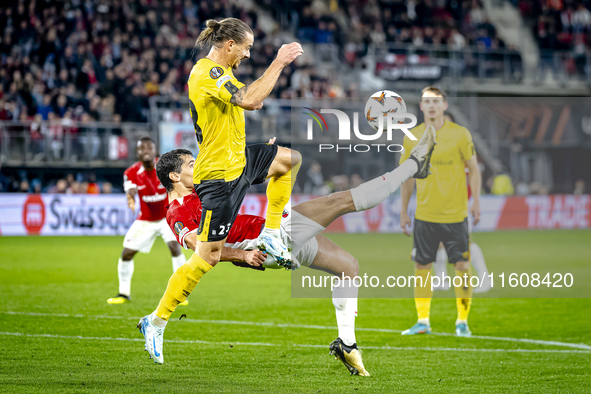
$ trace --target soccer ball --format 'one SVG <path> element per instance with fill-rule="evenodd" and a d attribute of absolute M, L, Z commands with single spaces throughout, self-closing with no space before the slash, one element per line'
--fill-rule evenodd
<path fill-rule="evenodd" d="M 383 90 L 375 93 L 370 97 L 366 104 L 365 109 L 366 119 L 370 126 L 376 130 L 379 130 L 379 116 L 383 117 L 383 131 L 387 131 L 387 122 L 386 118 L 389 113 L 406 113 L 407 109 L 406 105 L 402 97 L 393 91 Z M 394 116 L 393 121 L 402 124 L 405 120 L 405 116 Z"/>

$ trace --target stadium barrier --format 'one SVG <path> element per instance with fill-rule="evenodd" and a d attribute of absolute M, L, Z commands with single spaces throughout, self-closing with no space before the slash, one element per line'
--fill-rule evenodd
<path fill-rule="evenodd" d="M 31 194 L 0 194 L 0 235 L 9 236 L 34 235 L 50 236 L 55 235 L 71 236 L 90 235 L 124 235 L 135 219 L 135 215 L 127 208 L 126 198 L 124 194 L 103 195 Z M 476 232 L 504 230 L 525 230 L 591 228 L 591 195 L 559 195 L 541 196 L 533 195 L 521 197 L 482 196 L 481 201 L 481 222 L 472 229 Z M 326 231 L 332 232 L 365 233 L 369 232 L 398 233 L 402 231 L 400 227 L 400 197 L 395 196 L 369 211 L 350 214 L 337 219 Z M 241 213 L 265 216 L 267 200 L 264 195 L 251 194 L 246 197 L 241 209 Z M 314 196 L 306 195 L 293 195 L 292 205 L 309 200 Z M 409 205 L 410 214 L 413 218 L 417 200 L 412 199 Z"/>

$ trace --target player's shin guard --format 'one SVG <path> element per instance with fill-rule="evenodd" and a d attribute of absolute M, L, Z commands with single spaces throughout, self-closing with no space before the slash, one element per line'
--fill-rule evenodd
<path fill-rule="evenodd" d="M 429 319 L 431 300 L 433 296 L 433 291 L 431 285 L 431 269 L 415 269 L 415 276 L 421 278 L 416 280 L 414 289 L 415 303 L 419 322 L 424 324 L 429 325 Z"/>
<path fill-rule="evenodd" d="M 181 251 L 181 254 L 177 256 L 173 256 L 172 259 L 173 274 L 175 272 L 186 263 L 186 259 L 184 254 Z"/>
<path fill-rule="evenodd" d="M 351 346 L 356 343 L 355 330 L 355 319 L 357 315 L 358 295 L 358 288 L 352 284 L 352 280 L 345 280 L 340 283 L 340 285 L 334 288 L 332 298 L 335 309 L 338 331 L 338 336 L 346 346 Z"/>
<path fill-rule="evenodd" d="M 173 274 L 169 280 L 167 288 L 155 312 L 156 316 L 167 321 L 180 302 L 184 302 L 199 282 L 203 275 L 213 267 L 195 253 L 194 253 L 188 261 Z"/>
<path fill-rule="evenodd" d="M 133 259 L 129 261 L 125 261 L 120 258 L 118 262 L 118 267 L 119 289 L 119 293 L 128 297 L 130 296 L 130 290 L 131 282 L 134 270 L 134 263 Z"/>
<path fill-rule="evenodd" d="M 351 190 L 351 194 L 357 211 L 363 211 L 377 206 L 395 192 L 404 182 L 412 177 L 417 171 L 418 167 L 416 162 L 412 160 L 407 160 L 394 170 L 370 181 L 366 182 Z"/>
<path fill-rule="evenodd" d="M 470 284 L 471 270 L 470 268 L 463 271 L 455 270 L 455 277 L 462 277 L 461 286 L 455 286 L 461 282 L 457 279 L 454 280 L 454 289 L 455 291 L 458 314 L 456 325 L 459 322 L 467 322 L 468 315 L 470 310 L 472 298 L 472 288 Z"/>
<path fill-rule="evenodd" d="M 301 160 L 287 172 L 279 177 L 274 177 L 270 179 L 266 192 L 268 203 L 266 218 L 265 228 L 272 230 L 279 230 L 284 208 L 290 198 L 292 189 L 299 170 L 301 165 Z"/>

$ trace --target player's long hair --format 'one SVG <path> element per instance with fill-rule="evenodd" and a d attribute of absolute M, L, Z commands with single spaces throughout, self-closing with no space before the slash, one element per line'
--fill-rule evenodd
<path fill-rule="evenodd" d="M 211 19 L 206 21 L 206 28 L 200 34 L 196 42 L 195 46 L 200 48 L 212 46 L 221 47 L 227 40 L 232 40 L 238 44 L 242 44 L 246 38 L 247 33 L 253 34 L 251 28 L 244 22 L 236 18 L 226 18 L 218 21 Z"/>

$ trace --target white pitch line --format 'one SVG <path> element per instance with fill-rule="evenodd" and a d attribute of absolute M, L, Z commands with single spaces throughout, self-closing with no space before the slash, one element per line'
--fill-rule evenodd
<path fill-rule="evenodd" d="M 461 352 L 499 352 L 522 353 L 548 353 L 571 354 L 591 354 L 591 351 L 577 350 L 559 350 L 537 349 L 494 349 L 472 348 L 427 347 L 405 347 L 383 346 L 364 346 L 363 349 L 379 350 L 418 351 L 438 351 Z M 284 347 L 317 348 L 327 348 L 327 345 L 302 344 L 285 344 L 258 342 L 233 342 L 221 341 L 181 340 L 167 339 L 165 343 L 188 344 L 223 345 L 242 346 Z M 0 336 L 13 336 L 35 338 L 70 339 L 79 340 L 118 341 L 129 342 L 144 342 L 144 339 L 138 338 L 106 337 L 96 337 L 72 336 L 49 334 L 30 334 L 15 332 L 0 332 Z"/>
<path fill-rule="evenodd" d="M 263 327 L 291 328 L 310 329 L 335 330 L 336 326 L 309 325 L 285 323 L 244 321 L 228 320 L 217 320 L 195 319 L 185 318 L 182 322 L 193 323 L 231 325 L 243 325 Z M 523 338 L 472 335 L 464 339 L 476 339 L 520 343 L 527 343 L 548 346 L 557 346 L 583 350 L 591 350 L 591 346 L 583 343 L 572 343 L 556 341 L 551 341 Z M 127 320 L 138 320 L 142 317 L 131 317 L 104 315 L 93 315 L 71 314 L 6 311 L 0 311 L 1 314 L 30 316 L 49 317 L 84 318 L 106 319 Z M 374 328 L 356 327 L 356 331 L 391 333 L 401 333 L 402 330 L 379 328 Z M 430 335 L 455 337 L 455 334 L 440 332 L 432 332 Z M 176 322 L 179 321 L 175 319 L 170 322 Z"/>

